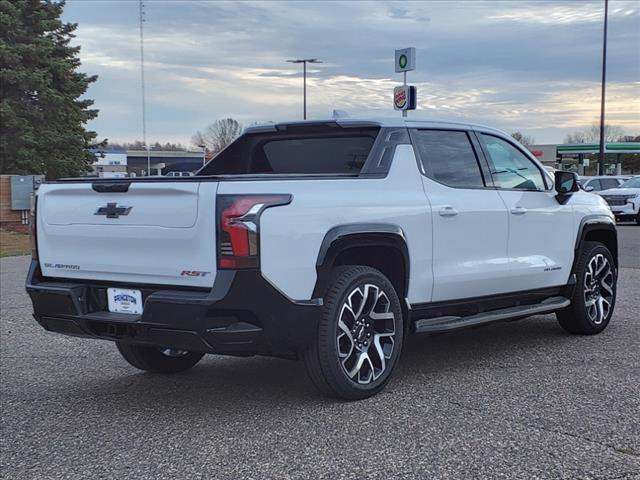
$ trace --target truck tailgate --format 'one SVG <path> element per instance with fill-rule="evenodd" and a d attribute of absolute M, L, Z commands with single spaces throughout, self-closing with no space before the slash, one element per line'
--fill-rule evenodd
<path fill-rule="evenodd" d="M 133 182 L 125 192 L 99 192 L 94 190 L 91 182 L 43 184 L 38 193 L 37 235 L 40 264 L 44 276 L 79 279 L 200 287 L 210 287 L 213 283 L 216 271 L 215 246 L 215 198 L 218 182 Z"/>

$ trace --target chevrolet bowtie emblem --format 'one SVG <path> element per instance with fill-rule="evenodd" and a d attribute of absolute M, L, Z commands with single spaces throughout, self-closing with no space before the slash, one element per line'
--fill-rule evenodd
<path fill-rule="evenodd" d="M 107 203 L 107 205 L 99 208 L 95 213 L 95 215 L 106 215 L 107 218 L 117 218 L 122 215 L 128 215 L 132 208 L 133 207 L 119 206 L 115 203 Z"/>

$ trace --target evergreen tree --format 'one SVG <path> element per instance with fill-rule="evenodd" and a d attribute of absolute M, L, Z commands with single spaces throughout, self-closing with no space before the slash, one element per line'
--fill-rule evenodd
<path fill-rule="evenodd" d="M 95 145 L 96 133 L 85 128 L 86 123 L 97 116 L 98 110 L 89 108 L 94 104 L 92 100 L 82 98 L 88 87 L 97 77 L 78 72 L 80 61 L 78 57 L 80 47 L 69 46 L 78 24 L 63 23 L 60 18 L 65 1 L 57 2 L 50 0 L 0 0 L 0 76 L 2 96 L 0 104 L 0 172 L 16 174 L 45 174 L 48 179 L 78 175 L 89 170 L 94 157 L 86 149 Z"/>

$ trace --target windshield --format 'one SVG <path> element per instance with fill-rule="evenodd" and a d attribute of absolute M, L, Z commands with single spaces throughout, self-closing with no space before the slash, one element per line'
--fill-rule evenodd
<path fill-rule="evenodd" d="M 640 177 L 635 177 L 628 180 L 619 187 L 621 188 L 640 188 Z"/>

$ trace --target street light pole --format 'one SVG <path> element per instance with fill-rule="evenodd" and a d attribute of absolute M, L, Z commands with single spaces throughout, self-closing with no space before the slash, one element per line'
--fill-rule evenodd
<path fill-rule="evenodd" d="M 141 79 L 142 112 L 143 141 L 147 155 L 147 176 L 151 175 L 150 149 L 147 143 L 146 126 L 146 111 L 145 88 L 145 77 L 144 54 L 144 45 L 143 24 L 145 21 L 144 5 L 143 0 L 139 0 L 139 23 L 140 45 L 140 57 Z"/>
<path fill-rule="evenodd" d="M 599 169 L 598 175 L 604 175 L 605 165 L 605 92 L 606 70 L 607 37 L 608 9 L 608 0 L 605 0 L 604 21 L 603 50 L 602 59 L 602 73 L 601 96 L 600 134 L 599 158 L 598 171 Z"/>
<path fill-rule="evenodd" d="M 303 63 L 303 119 L 306 120 L 307 116 L 307 110 L 306 89 L 307 67 L 307 63 L 324 63 L 314 58 L 308 59 L 302 59 L 286 60 L 290 63 L 297 63 L 295 64 Z"/>
<path fill-rule="evenodd" d="M 206 162 L 206 156 L 207 148 L 205 144 L 204 143 L 199 145 L 198 146 L 203 149 L 203 156 L 202 165 L 204 166 Z"/>

